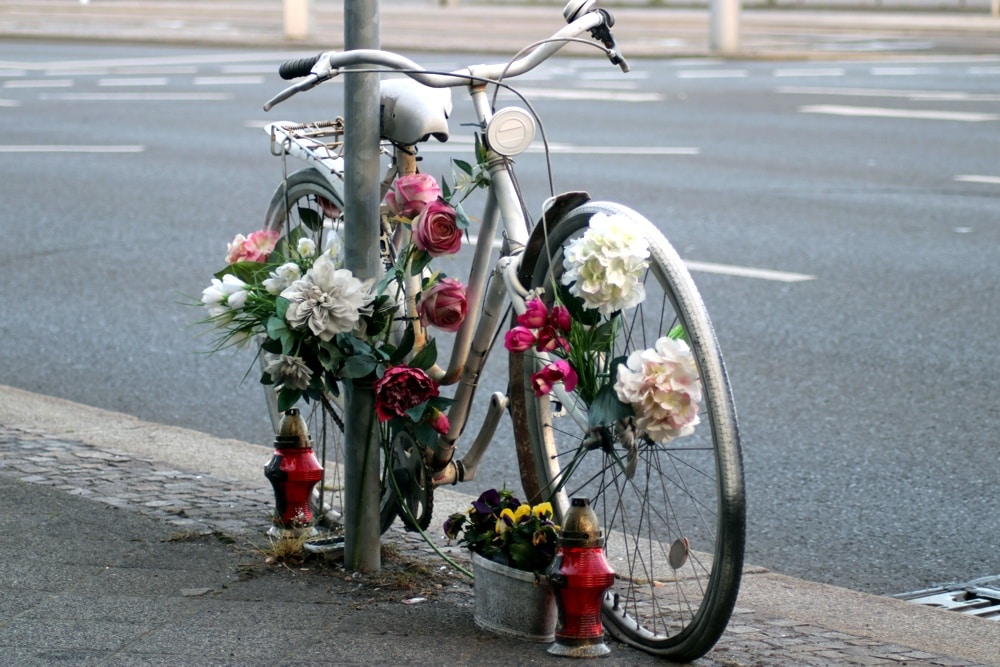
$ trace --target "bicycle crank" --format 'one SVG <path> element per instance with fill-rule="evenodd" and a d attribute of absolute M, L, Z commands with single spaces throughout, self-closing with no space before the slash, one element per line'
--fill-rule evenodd
<path fill-rule="evenodd" d="M 402 430 L 392 438 L 390 467 L 393 478 L 390 482 L 390 488 L 397 497 L 396 512 L 409 531 L 425 530 L 430 524 L 433 508 L 433 487 L 430 472 L 426 465 L 424 456 L 420 446 L 410 434 Z"/>

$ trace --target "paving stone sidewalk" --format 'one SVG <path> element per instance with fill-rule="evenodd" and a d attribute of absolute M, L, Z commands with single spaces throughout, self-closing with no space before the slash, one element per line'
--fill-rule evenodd
<path fill-rule="evenodd" d="M 217 534 L 243 540 L 261 539 L 266 529 L 272 501 L 266 481 L 258 485 L 216 477 L 199 471 L 182 469 L 130 454 L 98 448 L 70 438 L 0 426 L 0 475 L 18 480 L 28 497 L 33 485 L 45 486 L 62 493 L 67 504 L 80 497 L 148 517 L 180 533 Z M 774 616 L 739 606 L 725 635 L 712 652 L 697 663 L 705 667 L 783 665 L 928 665 L 967 667 L 981 664 L 843 632 L 799 620 Z M 383 540 L 407 558 L 424 563 L 428 571 L 443 572 L 457 580 L 438 606 L 471 617 L 471 587 L 417 536 L 403 531 L 396 525 Z M 599 664 L 654 664 L 653 658 L 614 643 L 612 657 Z M 420 640 L 419 630 L 413 627 L 407 639 L 413 656 L 434 656 L 438 639 Z M 398 605 L 378 607 L 377 622 L 386 629 L 402 621 Z M 525 645 L 526 664 L 559 662 L 534 645 Z M 311 570 L 302 570 L 289 591 L 299 590 Z M 88 535 L 80 534 L 70 537 L 66 549 L 73 550 L 73 541 L 87 542 Z M 447 546 L 441 547 L 459 559 L 465 558 L 456 548 Z M 473 629 L 477 641 L 491 641 L 483 632 Z M 0 614 L 0 636 L 9 619 Z M 458 655 L 454 664 L 463 664 Z"/>

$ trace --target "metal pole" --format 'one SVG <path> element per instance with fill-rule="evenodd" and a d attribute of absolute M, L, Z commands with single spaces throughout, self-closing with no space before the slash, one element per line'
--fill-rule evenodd
<path fill-rule="evenodd" d="M 380 190 L 379 133 L 379 77 L 377 73 L 347 73 L 345 77 L 345 161 L 348 166 L 345 175 L 345 214 L 347 222 L 345 233 L 345 266 L 362 280 L 376 276 L 378 268 L 378 241 Z M 376 571 L 381 569 L 379 510 L 379 444 L 374 412 L 374 397 L 371 383 L 349 382 L 346 389 L 345 450 L 345 567 L 355 570 Z M 345 49 L 376 49 L 380 47 L 379 0 L 344 0 Z"/>
<path fill-rule="evenodd" d="M 711 0 L 710 9 L 710 47 L 712 51 L 719 52 L 723 54 L 734 54 L 738 52 L 740 47 L 741 13 L 741 0 Z"/>

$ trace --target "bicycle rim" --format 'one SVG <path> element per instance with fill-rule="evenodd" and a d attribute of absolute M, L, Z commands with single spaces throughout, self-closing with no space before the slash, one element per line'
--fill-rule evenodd
<path fill-rule="evenodd" d="M 584 446 L 583 440 L 594 431 L 587 426 L 587 409 L 575 394 L 562 391 L 536 398 L 530 389 L 530 377 L 542 364 L 529 353 L 511 356 L 512 409 L 526 495 L 552 500 L 561 519 L 572 497 L 589 497 L 606 537 L 606 554 L 617 577 L 604 602 L 604 624 L 612 636 L 651 653 L 679 661 L 695 660 L 712 647 L 727 625 L 738 590 L 743 554 L 745 511 L 742 468 L 736 419 L 725 370 L 707 314 L 685 268 L 666 240 L 648 221 L 632 211 L 612 204 L 590 203 L 571 211 L 549 234 L 548 245 L 534 263 L 532 287 L 548 286 L 561 275 L 563 247 L 587 230 L 590 217 L 597 212 L 626 215 L 646 232 L 652 256 L 645 279 L 646 301 L 625 314 L 614 344 L 614 357 L 652 347 L 656 340 L 681 325 L 694 357 L 703 394 L 695 433 L 659 444 L 643 437 L 631 441 L 627 433 L 606 431 L 602 447 Z"/>

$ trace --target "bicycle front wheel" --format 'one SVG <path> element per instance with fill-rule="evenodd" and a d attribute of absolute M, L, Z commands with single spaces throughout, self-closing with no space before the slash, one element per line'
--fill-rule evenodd
<path fill-rule="evenodd" d="M 290 174 L 274 193 L 267 211 L 265 228 L 296 238 L 302 236 L 312 239 L 319 250 L 327 250 L 331 243 L 343 242 L 343 197 L 315 168 L 306 168 Z M 343 470 L 345 459 L 343 391 L 336 395 L 327 393 L 321 401 L 312 401 L 298 406 L 306 422 L 324 471 L 324 478 L 314 491 L 311 508 L 319 524 L 335 532 L 342 529 L 346 488 Z M 383 452 L 380 474 L 380 528 L 383 533 L 391 526 L 396 514 L 395 497 L 387 491 L 385 482 L 387 459 Z M 265 397 L 273 425 L 276 430 L 280 419 L 274 386 L 264 385 Z M 263 351 L 260 356 L 263 365 Z"/>
<path fill-rule="evenodd" d="M 683 263 L 658 229 L 632 210 L 614 204 L 589 202 L 572 210 L 549 231 L 546 245 L 522 268 L 522 277 L 530 270 L 530 287 L 544 289 L 543 298 L 551 307 L 553 286 L 561 283 L 567 246 L 587 232 L 592 215 L 625 216 L 631 229 L 642 229 L 651 253 L 644 279 L 645 299 L 635 308 L 621 311 L 608 356 L 622 360 L 633 352 L 653 348 L 657 340 L 667 335 L 682 336 L 690 348 L 701 393 L 697 425 L 691 434 L 662 441 L 626 428 L 591 427 L 587 405 L 578 392 L 556 391 L 536 398 L 531 378 L 547 361 L 529 352 L 511 354 L 511 407 L 525 492 L 535 501 L 550 499 L 561 521 L 572 497 L 588 497 L 604 532 L 606 554 L 617 577 L 604 602 L 603 621 L 610 635 L 646 651 L 676 661 L 693 661 L 711 649 L 727 625 L 737 595 L 742 567 L 745 529 L 745 507 L 741 455 L 736 417 L 726 373 L 708 315 Z"/>

